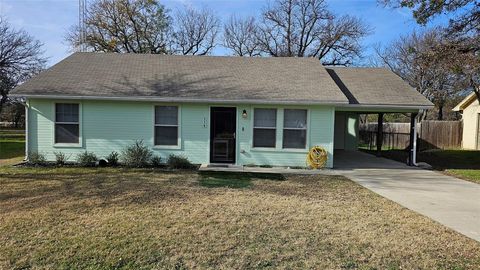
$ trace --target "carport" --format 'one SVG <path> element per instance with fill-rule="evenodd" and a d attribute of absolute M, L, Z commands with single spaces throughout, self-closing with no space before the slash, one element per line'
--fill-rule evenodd
<path fill-rule="evenodd" d="M 402 163 L 381 157 L 380 157 L 360 151 L 355 150 L 351 151 L 347 150 L 335 150 L 334 156 L 335 154 L 334 170 L 345 170 L 368 169 L 400 169 L 411 168 L 406 164 Z"/>
<path fill-rule="evenodd" d="M 359 156 L 351 153 L 353 151 L 357 151 L 358 147 L 359 131 L 359 114 L 376 114 L 378 118 L 376 149 L 377 156 L 381 156 L 383 137 L 383 131 L 384 115 L 388 113 L 401 113 L 409 115 L 410 119 L 410 137 L 408 165 L 413 166 L 416 164 L 416 139 L 417 137 L 416 124 L 424 110 L 433 108 L 433 104 L 424 97 L 399 77 L 386 68 L 354 68 L 335 67 L 326 69 L 337 85 L 349 100 L 349 104 L 344 106 L 336 106 L 335 111 L 334 138 L 334 167 L 341 166 L 347 162 L 348 155 L 352 159 L 347 163 L 353 166 L 353 163 L 364 164 Z M 369 166 L 374 165 L 368 162 Z"/>

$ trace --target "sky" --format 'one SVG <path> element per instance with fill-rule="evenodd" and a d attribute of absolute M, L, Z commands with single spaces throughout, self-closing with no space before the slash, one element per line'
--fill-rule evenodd
<path fill-rule="evenodd" d="M 78 0 L 0 0 L 0 15 L 6 18 L 15 29 L 23 29 L 35 38 L 41 41 L 44 45 L 45 54 L 48 58 L 48 65 L 51 66 L 72 53 L 64 40 L 66 31 L 73 25 L 78 24 Z M 361 41 L 365 49 L 365 62 L 373 53 L 373 47 L 377 44 L 387 44 L 398 38 L 415 30 L 421 30 L 425 28 L 416 24 L 410 10 L 386 8 L 378 4 L 376 0 L 327 0 L 330 10 L 339 15 L 349 14 L 360 18 L 372 28 L 372 33 Z M 268 0 L 160 0 L 167 8 L 173 11 L 186 5 L 200 8 L 206 7 L 214 11 L 223 20 L 227 19 L 232 13 L 240 16 L 253 15 L 258 15 Z M 446 17 L 438 17 L 426 27 L 437 25 L 445 25 L 448 21 Z M 214 50 L 213 55 L 229 55 L 230 51 L 218 45 Z"/>

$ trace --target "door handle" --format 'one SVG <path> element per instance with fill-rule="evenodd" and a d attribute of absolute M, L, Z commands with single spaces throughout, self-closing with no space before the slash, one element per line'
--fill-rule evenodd
<path fill-rule="evenodd" d="M 236 132 L 234 132 L 233 135 L 233 139 L 236 139 Z"/>

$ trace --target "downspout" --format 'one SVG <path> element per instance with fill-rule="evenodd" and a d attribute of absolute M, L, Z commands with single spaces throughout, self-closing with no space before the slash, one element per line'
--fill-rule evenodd
<path fill-rule="evenodd" d="M 29 116 L 28 118 L 29 112 L 29 103 L 28 99 L 26 99 L 25 104 L 25 156 L 24 161 L 28 161 L 29 143 L 29 134 L 28 130 L 29 124 Z"/>
<path fill-rule="evenodd" d="M 415 116 L 414 127 L 414 132 L 413 149 L 412 162 L 413 166 L 417 166 L 417 132 L 417 123 L 420 122 L 421 122 L 421 120 L 425 111 L 424 109 L 420 110 L 417 116 L 416 118 Z"/>

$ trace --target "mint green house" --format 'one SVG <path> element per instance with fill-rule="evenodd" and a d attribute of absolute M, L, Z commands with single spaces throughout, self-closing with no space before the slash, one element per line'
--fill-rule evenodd
<path fill-rule="evenodd" d="M 170 56 L 138 54 L 75 53 L 14 90 L 13 95 L 26 98 L 27 138 L 27 153 L 38 152 L 54 161 L 54 152 L 63 152 L 72 156 L 85 151 L 93 152 L 101 158 L 113 151 L 119 151 L 138 140 L 142 140 L 158 155 L 164 158 L 171 154 L 185 155 L 192 163 L 203 164 L 223 163 L 241 165 L 305 166 L 306 154 L 312 146 L 323 146 L 328 152 L 327 167 L 334 167 L 334 151 L 357 150 L 358 113 L 401 112 L 415 114 L 421 110 L 429 108 L 433 105 L 389 70 L 377 68 L 325 68 L 314 58 L 255 58 L 200 56 Z"/>

